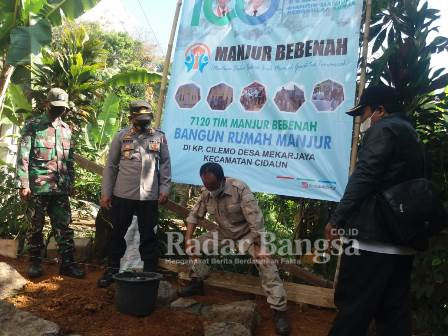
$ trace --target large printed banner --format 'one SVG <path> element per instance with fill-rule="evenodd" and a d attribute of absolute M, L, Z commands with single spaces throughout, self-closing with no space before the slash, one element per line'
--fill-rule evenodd
<path fill-rule="evenodd" d="M 340 199 L 347 182 L 353 120 L 344 112 L 354 104 L 362 0 L 184 0 L 163 125 L 171 149 L 173 180 L 180 183 L 200 184 L 199 167 L 206 162 L 217 162 L 223 166 L 226 175 L 242 179 L 255 191 L 335 201 Z"/>

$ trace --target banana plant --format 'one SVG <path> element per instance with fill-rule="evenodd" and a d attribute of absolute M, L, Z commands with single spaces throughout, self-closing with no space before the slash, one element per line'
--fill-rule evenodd
<path fill-rule="evenodd" d="M 102 104 L 101 112 L 94 118 L 89 121 L 83 128 L 84 140 L 86 145 L 85 152 L 89 153 L 92 160 L 100 164 L 104 164 L 106 154 L 108 151 L 110 142 L 115 133 L 118 131 L 121 125 L 120 112 L 120 99 L 115 93 L 111 92 L 106 98 Z M 153 73 L 149 72 L 145 69 L 137 69 L 119 73 L 113 76 L 103 84 L 105 90 L 110 90 L 132 84 L 158 84 L 161 80 L 161 75 L 157 73 Z"/>
<path fill-rule="evenodd" d="M 32 107 L 24 93 L 21 86 L 15 84 L 11 84 L 8 89 L 6 100 L 3 111 L 0 114 L 0 124 L 13 124 L 19 126 L 21 126 L 26 118 L 31 114 Z"/>
<path fill-rule="evenodd" d="M 51 27 L 59 25 L 62 21 L 64 17 L 70 19 L 74 19 L 95 6 L 100 0 L 2 0 L 0 3 L 0 56 L 0 70 L 0 113 L 3 108 L 4 103 L 8 86 L 15 69 L 18 66 L 30 64 L 32 55 L 36 55 L 40 53 L 42 47 L 51 43 L 52 37 Z"/>
<path fill-rule="evenodd" d="M 26 118 L 30 115 L 32 108 L 20 85 L 11 84 L 8 89 L 5 103 L 3 111 L 0 114 L 0 125 L 7 126 L 6 131 L 0 138 L 0 160 L 7 160 L 8 154 L 14 148 L 10 146 L 16 141 L 13 139 L 18 137 L 18 128 L 13 126 L 21 126 Z M 1 161 L 0 165 L 2 165 Z"/>
<path fill-rule="evenodd" d="M 99 113 L 97 117 L 83 127 L 84 141 L 87 147 L 83 150 L 90 154 L 90 159 L 92 159 L 98 163 L 104 164 L 105 155 L 108 151 L 108 145 L 112 137 L 119 129 L 121 122 L 119 119 L 120 106 L 120 100 L 118 96 L 111 92 L 106 98 L 102 106 L 101 112 Z"/>
<path fill-rule="evenodd" d="M 81 52 L 74 54 L 64 54 L 44 49 L 42 55 L 40 64 L 34 64 L 32 68 L 33 74 L 33 90 L 32 95 L 37 103 L 36 107 L 36 111 L 43 112 L 46 92 L 48 91 L 49 85 L 63 88 L 67 91 L 76 108 L 70 111 L 67 116 L 71 126 L 75 129 L 80 125 L 92 120 L 95 108 L 90 102 L 97 101 L 99 97 L 107 95 L 112 89 L 127 86 L 133 84 L 158 84 L 161 80 L 161 75 L 157 73 L 153 73 L 143 68 L 138 68 L 120 72 L 107 79 L 100 79 L 105 74 L 100 74 L 106 64 L 102 63 L 95 63 L 85 64 L 83 56 Z"/>
<path fill-rule="evenodd" d="M 160 73 L 150 72 L 144 68 L 137 68 L 134 69 L 118 73 L 105 82 L 105 86 L 113 87 L 117 88 L 133 84 L 157 84 L 161 82 L 162 77 Z"/>

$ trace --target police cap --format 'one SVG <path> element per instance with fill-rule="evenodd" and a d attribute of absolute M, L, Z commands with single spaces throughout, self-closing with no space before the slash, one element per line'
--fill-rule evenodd
<path fill-rule="evenodd" d="M 143 100 L 135 100 L 130 103 L 130 111 L 131 117 L 138 119 L 136 120 L 152 119 L 153 117 L 153 112 L 150 104 L 147 102 Z"/>

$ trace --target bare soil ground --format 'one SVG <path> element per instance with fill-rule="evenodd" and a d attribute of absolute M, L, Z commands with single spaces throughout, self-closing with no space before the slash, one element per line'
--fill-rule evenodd
<path fill-rule="evenodd" d="M 96 288 L 96 282 L 103 272 L 101 267 L 90 266 L 86 267 L 87 273 L 86 279 L 78 280 L 58 275 L 58 265 L 53 263 L 44 263 L 45 275 L 38 279 L 28 282 L 23 291 L 7 300 L 18 308 L 29 312 L 56 323 L 61 327 L 63 336 L 74 333 L 86 336 L 116 336 L 120 335 L 133 336 L 178 336 L 198 336 L 203 334 L 203 317 L 191 313 L 163 308 L 157 309 L 149 316 L 140 318 L 124 315 L 116 311 L 114 301 L 114 288 L 100 289 Z M 291 335 L 312 336 L 322 336 L 327 335 L 335 314 L 334 310 L 322 309 L 290 303 L 288 313 L 292 329 Z M 264 297 L 211 287 L 206 287 L 206 296 L 194 297 L 197 301 L 210 304 L 225 303 L 246 299 L 255 300 L 259 312 L 261 316 L 261 321 L 254 334 L 258 336 L 270 336 L 275 335 L 274 327 L 271 317 L 271 312 Z M 26 271 L 28 264 L 26 258 L 11 259 L 0 256 L 0 261 L 7 262 L 27 279 Z M 173 285 L 178 286 L 176 279 L 171 279 Z"/>

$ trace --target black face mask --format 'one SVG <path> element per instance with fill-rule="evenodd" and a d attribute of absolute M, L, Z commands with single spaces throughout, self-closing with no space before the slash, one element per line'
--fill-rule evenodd
<path fill-rule="evenodd" d="M 51 106 L 51 107 L 49 111 L 50 116 L 55 119 L 61 116 L 65 112 L 66 108 L 62 106 Z"/>
<path fill-rule="evenodd" d="M 135 120 L 134 122 L 134 126 L 140 131 L 142 132 L 145 131 L 150 128 L 151 120 Z"/>

